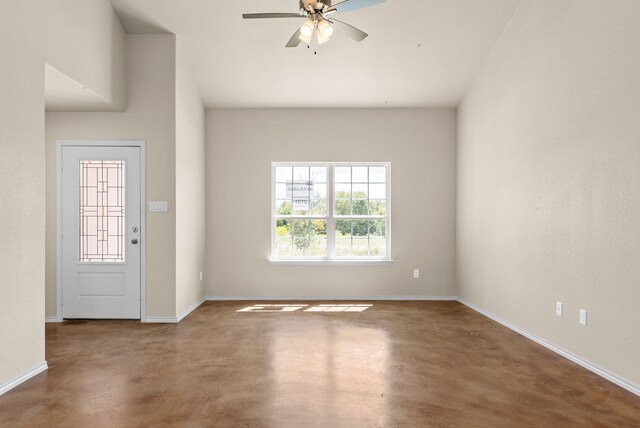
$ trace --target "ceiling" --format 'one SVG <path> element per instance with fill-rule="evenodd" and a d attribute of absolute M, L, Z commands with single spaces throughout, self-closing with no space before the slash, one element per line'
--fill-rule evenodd
<path fill-rule="evenodd" d="M 388 0 L 383 4 L 334 16 L 369 33 L 369 37 L 360 43 L 347 39 L 336 30 L 330 42 L 315 49 L 308 49 L 303 43 L 297 48 L 284 48 L 285 44 L 304 20 L 292 19 L 242 20 L 242 12 L 297 12 L 298 0 L 191 0 L 187 2 L 172 0 L 110 0 L 128 33 L 174 33 L 186 56 L 206 107 L 455 107 L 516 9 L 521 0 Z"/>

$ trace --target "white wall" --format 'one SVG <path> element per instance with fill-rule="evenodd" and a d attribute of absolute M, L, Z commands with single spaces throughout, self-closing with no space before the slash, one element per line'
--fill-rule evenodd
<path fill-rule="evenodd" d="M 255 110 L 207 110 L 206 119 L 207 160 L 206 193 L 207 197 L 206 294 L 216 296 L 448 296 L 454 295 L 455 178 L 456 111 L 451 109 L 380 110 L 358 110 L 259 109 Z M 271 233 L 270 229 L 271 161 L 391 161 L 392 248 L 394 263 L 390 266 L 276 266 L 269 263 Z M 413 268 L 421 269 L 420 279 L 412 279 Z"/>
<path fill-rule="evenodd" d="M 177 45 L 176 70 L 176 181 L 176 312 L 179 315 L 204 296 L 204 282 L 200 280 L 200 272 L 204 272 L 205 228 L 205 155 L 204 132 L 204 108 L 198 90 L 195 85 L 187 61 L 178 41 Z"/>
<path fill-rule="evenodd" d="M 457 264 L 459 296 L 633 383 L 640 386 L 640 310 L 640 73 L 640 2 L 633 0 L 525 0 L 476 78 L 459 108 Z M 588 310 L 588 327 L 578 325 L 578 309 Z M 554 314 L 556 300 L 565 303 L 565 314 L 561 319 Z"/>
<path fill-rule="evenodd" d="M 146 214 L 147 286 L 147 317 L 176 317 L 176 293 L 175 289 L 176 267 L 176 172 L 175 153 L 176 117 L 176 77 L 175 54 L 176 41 L 174 35 L 128 35 L 126 46 L 127 79 L 129 99 L 126 112 L 88 112 L 72 113 L 50 112 L 46 113 L 46 262 L 46 316 L 56 316 L 56 189 L 56 140 L 69 140 L 140 139 L 146 141 L 146 199 L 168 201 L 169 211 L 165 213 L 150 213 Z"/>

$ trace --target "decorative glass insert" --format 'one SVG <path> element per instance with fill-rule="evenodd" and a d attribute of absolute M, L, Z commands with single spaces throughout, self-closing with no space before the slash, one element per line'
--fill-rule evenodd
<path fill-rule="evenodd" d="M 125 262 L 125 160 L 81 160 L 80 165 L 80 192 L 79 215 L 80 220 L 79 243 L 80 252 L 79 257 L 80 262 Z"/>

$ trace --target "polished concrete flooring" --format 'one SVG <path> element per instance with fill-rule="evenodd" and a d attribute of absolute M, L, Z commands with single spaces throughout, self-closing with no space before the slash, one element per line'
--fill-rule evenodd
<path fill-rule="evenodd" d="M 640 398 L 622 389 L 455 302 L 369 302 L 373 306 L 361 312 L 235 312 L 253 303 L 241 302 L 207 302 L 176 326 L 109 321 L 73 322 L 46 325 L 46 356 L 50 369 L 0 397 L 0 427 L 163 427 L 167 426 L 274 427 L 551 427 L 640 427 Z"/>

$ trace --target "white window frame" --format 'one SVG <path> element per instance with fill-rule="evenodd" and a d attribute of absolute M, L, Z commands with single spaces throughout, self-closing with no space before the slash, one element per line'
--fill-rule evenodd
<path fill-rule="evenodd" d="M 271 162 L 271 223 L 270 227 L 271 233 L 271 254 L 269 261 L 273 264 L 309 265 L 326 264 L 374 264 L 387 265 L 393 262 L 391 255 L 391 162 Z M 385 167 L 386 171 L 386 204 L 384 216 L 355 215 L 347 216 L 336 216 L 334 212 L 335 190 L 334 169 L 341 166 L 354 166 Z M 297 166 L 323 166 L 327 168 L 327 215 L 293 216 L 279 216 L 275 214 L 276 208 L 276 167 L 295 167 Z M 276 220 L 284 218 L 293 220 L 302 219 L 326 219 L 327 225 L 327 257 L 285 257 L 276 255 Z M 335 252 L 335 220 L 361 220 L 373 219 L 385 219 L 386 256 L 366 256 L 336 257 Z"/>

